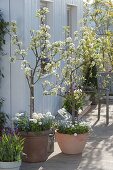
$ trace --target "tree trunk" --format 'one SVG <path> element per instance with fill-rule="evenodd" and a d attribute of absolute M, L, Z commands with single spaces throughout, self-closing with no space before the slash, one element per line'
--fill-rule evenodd
<path fill-rule="evenodd" d="M 30 118 L 32 118 L 32 114 L 34 113 L 34 79 L 31 72 L 30 83 Z"/>
<path fill-rule="evenodd" d="M 72 100 L 72 122 L 74 125 L 75 121 L 75 102 L 76 101 Z M 71 83 L 71 87 L 70 91 L 71 89 L 71 93 L 72 99 L 74 97 L 74 93 L 73 82 L 73 75 L 71 74 L 70 79 Z"/>
<path fill-rule="evenodd" d="M 72 108 L 72 123 L 76 122 L 75 121 L 75 105 L 73 101 Z"/>

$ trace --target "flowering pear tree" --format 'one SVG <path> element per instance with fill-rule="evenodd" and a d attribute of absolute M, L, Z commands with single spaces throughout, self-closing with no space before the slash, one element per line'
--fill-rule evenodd
<path fill-rule="evenodd" d="M 100 71 L 104 69 L 103 67 L 103 63 L 102 62 L 103 58 L 101 54 L 100 53 L 100 47 L 101 39 L 98 37 L 97 37 L 94 29 L 90 27 L 84 26 L 86 27 L 82 27 L 79 40 L 80 39 L 79 43 L 77 47 L 77 54 L 79 58 L 82 58 L 83 62 L 83 64 L 81 68 L 83 75 L 84 79 L 83 82 L 84 87 L 87 86 L 85 87 L 97 88 L 97 71 Z"/>
<path fill-rule="evenodd" d="M 40 20 L 40 26 L 39 30 L 31 30 L 30 33 L 30 38 L 31 36 L 30 42 L 27 48 L 25 50 L 23 47 L 23 43 L 19 40 L 17 32 L 17 26 L 15 22 L 12 22 L 11 25 L 12 42 L 15 47 L 16 45 L 16 49 L 14 52 L 14 56 L 11 57 L 11 62 L 20 61 L 21 63 L 21 68 L 24 72 L 29 88 L 30 92 L 30 115 L 31 117 L 33 112 L 34 114 L 34 106 L 35 98 L 34 89 L 35 85 L 40 79 L 44 74 L 53 73 L 53 68 L 56 69 L 59 67 L 59 63 L 61 59 L 62 58 L 58 58 L 58 60 L 56 56 L 60 51 L 61 46 L 61 42 L 59 41 L 51 43 L 50 40 L 51 34 L 50 36 L 49 31 L 50 27 L 49 26 L 45 24 L 46 14 L 49 12 L 47 8 L 44 7 L 39 10 L 37 10 L 36 15 Z M 28 59 L 31 57 L 33 62 L 32 61 Z"/>
<path fill-rule="evenodd" d="M 62 49 L 60 53 L 62 59 L 61 63 L 60 61 L 61 67 L 58 68 L 55 75 L 56 77 L 56 82 L 45 81 L 43 84 L 44 94 L 47 95 L 57 95 L 62 97 L 65 98 L 68 93 L 69 93 L 72 98 L 74 97 L 74 92 L 75 88 L 78 88 L 80 84 L 82 77 L 80 74 L 78 74 L 79 69 L 82 64 L 82 61 L 80 57 L 76 55 L 76 48 L 71 37 L 65 36 L 67 37 L 62 43 Z M 75 104 L 74 99 L 71 105 L 72 109 L 72 121 L 75 122 L 75 116 L 77 117 L 76 111 L 75 108 Z M 68 34 L 69 32 L 68 28 L 65 28 L 66 33 Z"/>
<path fill-rule="evenodd" d="M 94 0 L 89 6 L 89 2 L 87 2 L 91 0 L 89 0 L 85 3 L 86 11 L 87 11 L 84 19 L 84 23 L 87 25 L 88 25 L 94 29 L 96 36 L 97 39 L 98 37 L 100 42 L 99 47 L 99 54 L 102 58 L 102 62 L 104 70 L 111 71 L 113 70 L 113 35 L 113 1 L 111 0 L 103 0 L 105 1 L 98 0 Z"/>
<path fill-rule="evenodd" d="M 44 94 L 47 95 L 57 95 L 66 98 L 68 94 L 69 95 L 70 95 L 71 101 L 72 120 L 73 122 L 75 121 L 75 117 L 79 117 L 76 109 L 75 108 L 75 90 L 80 90 L 83 84 L 84 78 L 85 80 L 85 74 L 83 73 L 87 72 L 87 69 L 90 68 L 92 69 L 95 66 L 102 70 L 102 63 L 101 65 L 102 58 L 99 54 L 99 49 L 100 39 L 96 37 L 95 31 L 91 28 L 90 28 L 86 26 L 81 28 L 80 32 L 75 32 L 75 40 L 77 40 L 79 45 L 75 45 L 71 37 L 65 36 L 67 37 L 63 43 L 62 41 L 62 51 L 60 54 L 62 58 L 62 65 L 59 69 L 59 72 L 57 69 L 56 78 L 56 82 L 54 83 L 49 81 L 45 81 L 43 84 Z M 66 32 L 69 36 L 69 31 L 66 27 Z"/>

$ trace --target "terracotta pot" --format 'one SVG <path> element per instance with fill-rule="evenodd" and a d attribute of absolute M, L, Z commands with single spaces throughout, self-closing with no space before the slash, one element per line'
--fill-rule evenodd
<path fill-rule="evenodd" d="M 84 149 L 86 142 L 88 138 L 88 134 L 87 133 L 85 134 L 78 134 L 77 136 L 65 134 L 60 133 L 56 132 L 55 134 L 56 140 L 57 141 L 60 148 L 63 153 L 68 154 L 77 154 L 82 153 L 83 149 Z"/>
<path fill-rule="evenodd" d="M 24 150 L 23 151 L 26 155 L 23 159 L 24 162 L 35 163 L 42 162 L 46 161 L 46 160 L 48 156 L 47 152 L 48 142 L 48 132 L 46 131 L 47 132 L 43 132 L 38 135 L 34 133 L 21 133 L 21 135 L 25 140 L 24 146 Z"/>

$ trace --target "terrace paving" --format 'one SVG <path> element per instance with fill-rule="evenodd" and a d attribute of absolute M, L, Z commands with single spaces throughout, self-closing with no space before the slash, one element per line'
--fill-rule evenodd
<path fill-rule="evenodd" d="M 97 122 L 97 107 L 94 107 L 93 105 L 93 110 L 91 111 L 86 115 L 82 118 L 89 122 L 92 127 L 93 131 L 90 135 L 89 139 L 87 143 L 83 153 L 82 154 L 74 155 L 70 155 L 62 154 L 56 142 L 55 143 L 55 149 L 53 153 L 49 156 L 46 162 L 42 163 L 31 164 L 25 163 L 22 164 L 21 170 L 113 170 L 113 107 L 111 104 L 110 109 L 110 122 L 108 126 L 106 126 L 105 122 L 105 105 L 103 105 L 101 113 L 101 118 L 99 122 Z"/>

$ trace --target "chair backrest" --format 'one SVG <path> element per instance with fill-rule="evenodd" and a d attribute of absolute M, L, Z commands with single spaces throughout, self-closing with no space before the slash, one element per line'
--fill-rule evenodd
<path fill-rule="evenodd" d="M 97 77 L 98 83 L 98 90 L 99 88 L 101 93 L 101 89 L 109 89 L 109 94 L 111 94 L 112 96 L 113 92 L 113 72 L 100 72 L 98 75 L 98 79 Z"/>

